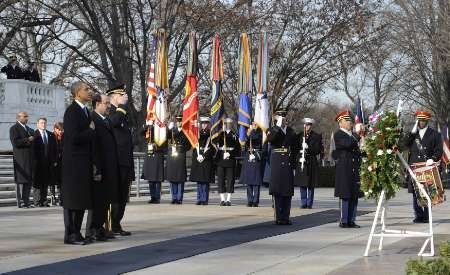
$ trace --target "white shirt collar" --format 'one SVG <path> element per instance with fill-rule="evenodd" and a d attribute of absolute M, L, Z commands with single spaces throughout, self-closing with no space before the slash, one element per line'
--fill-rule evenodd
<path fill-rule="evenodd" d="M 105 120 L 105 116 L 104 116 L 96 111 L 94 112 L 96 113 L 104 120 Z"/>
<path fill-rule="evenodd" d="M 27 129 L 26 125 L 21 123 L 20 121 L 16 121 L 24 128 Z"/>
<path fill-rule="evenodd" d="M 74 101 L 83 109 L 86 107 L 84 104 L 77 100 Z"/>
<path fill-rule="evenodd" d="M 341 130 L 350 136 L 353 136 L 352 132 L 347 130 L 348 129 L 340 128 L 340 130 Z"/>
<path fill-rule="evenodd" d="M 419 129 L 419 134 L 421 139 L 422 139 L 428 128 L 428 126 L 422 129 Z"/>

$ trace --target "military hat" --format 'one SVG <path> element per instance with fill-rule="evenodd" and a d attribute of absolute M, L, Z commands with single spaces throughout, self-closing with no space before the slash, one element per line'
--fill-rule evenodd
<path fill-rule="evenodd" d="M 125 85 L 123 84 L 120 85 L 115 87 L 111 89 L 107 90 L 106 94 L 109 95 L 115 94 L 119 94 L 123 95 L 126 94 Z"/>
<path fill-rule="evenodd" d="M 431 113 L 427 111 L 421 110 L 417 110 L 419 111 L 416 111 L 415 115 L 418 120 L 430 120 L 431 118 Z"/>
<path fill-rule="evenodd" d="M 276 110 L 275 114 L 282 117 L 286 117 L 287 113 L 287 109 L 285 108 L 280 108 Z"/>
<path fill-rule="evenodd" d="M 315 122 L 315 120 L 311 118 L 304 118 L 303 121 L 304 124 L 314 124 Z"/>
<path fill-rule="evenodd" d="M 200 116 L 200 122 L 205 123 L 203 122 L 208 122 L 209 124 L 210 120 L 210 117 L 204 116 Z"/>
<path fill-rule="evenodd" d="M 183 118 L 182 114 L 178 114 L 176 117 L 177 122 L 178 121 L 182 121 Z"/>
<path fill-rule="evenodd" d="M 225 118 L 224 121 L 226 123 L 232 123 L 233 121 L 233 119 L 228 117 L 229 118 Z"/>
<path fill-rule="evenodd" d="M 345 120 L 350 121 L 352 120 L 352 116 L 353 116 L 351 111 L 349 110 L 345 110 L 340 112 L 336 115 L 335 120 L 335 121 L 340 122 L 341 120 Z"/>

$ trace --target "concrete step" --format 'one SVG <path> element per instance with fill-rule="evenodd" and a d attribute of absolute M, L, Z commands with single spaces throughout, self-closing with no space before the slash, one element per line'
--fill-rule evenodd
<path fill-rule="evenodd" d="M 15 188 L 16 184 L 14 183 L 3 183 L 5 184 L 0 184 L 0 192 L 4 191 L 8 191 L 15 190 Z"/>

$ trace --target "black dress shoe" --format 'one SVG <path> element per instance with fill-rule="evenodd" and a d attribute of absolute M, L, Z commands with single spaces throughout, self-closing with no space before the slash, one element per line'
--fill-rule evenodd
<path fill-rule="evenodd" d="M 96 235 L 95 238 L 96 241 L 105 242 L 108 240 L 106 236 L 102 235 Z"/>
<path fill-rule="evenodd" d="M 427 219 L 423 219 L 423 223 L 429 223 L 429 220 Z"/>
<path fill-rule="evenodd" d="M 353 222 L 352 222 L 348 224 L 348 227 L 351 228 L 358 228 L 362 227 Z"/>
<path fill-rule="evenodd" d="M 247 205 L 247 207 L 252 207 L 254 205 L 250 202 L 248 202 Z"/>
<path fill-rule="evenodd" d="M 208 202 L 202 202 L 202 205 L 206 206 L 207 204 L 208 206 Z"/>
<path fill-rule="evenodd" d="M 106 231 L 105 233 L 105 237 L 108 239 L 115 239 L 114 233 L 111 231 Z"/>
<path fill-rule="evenodd" d="M 312 209 L 312 206 L 307 206 L 308 209 Z"/>
<path fill-rule="evenodd" d="M 308 207 L 306 205 L 302 205 L 301 208 L 302 209 L 306 209 Z"/>
<path fill-rule="evenodd" d="M 85 245 L 93 243 L 95 241 L 95 237 L 93 236 L 86 236 L 85 240 L 84 241 Z"/>
<path fill-rule="evenodd" d="M 422 218 L 415 218 L 413 221 L 413 223 L 423 223 L 424 221 L 424 219 Z"/>
<path fill-rule="evenodd" d="M 171 203 L 172 204 L 176 204 L 176 200 L 172 200 Z"/>
<path fill-rule="evenodd" d="M 196 204 L 197 205 L 202 205 L 202 202 L 201 201 L 197 201 Z"/>
<path fill-rule="evenodd" d="M 226 206 L 231 206 L 231 202 L 229 201 L 227 201 L 226 204 Z"/>
<path fill-rule="evenodd" d="M 64 244 L 77 245 L 84 245 L 87 244 L 83 241 L 69 240 L 68 240 L 64 240 Z"/>
<path fill-rule="evenodd" d="M 253 207 L 258 207 L 258 205 L 259 204 L 255 203 L 254 202 Z"/>
<path fill-rule="evenodd" d="M 339 227 L 344 228 L 348 228 L 349 227 L 347 223 L 341 223 L 343 222 L 339 223 Z"/>
<path fill-rule="evenodd" d="M 286 220 L 285 222 L 284 220 L 284 225 L 292 225 L 292 224 L 291 220 Z"/>
<path fill-rule="evenodd" d="M 131 234 L 132 233 L 124 230 L 119 230 L 118 231 L 114 231 L 112 232 L 116 235 L 125 236 L 130 236 Z"/>
<path fill-rule="evenodd" d="M 226 205 L 225 201 L 221 201 L 220 204 L 220 206 L 226 206 Z"/>
<path fill-rule="evenodd" d="M 182 201 L 181 200 L 177 200 L 176 203 L 177 204 L 181 205 L 182 203 Z"/>
<path fill-rule="evenodd" d="M 274 223 L 277 225 L 282 225 L 282 221 L 278 220 L 277 219 Z"/>

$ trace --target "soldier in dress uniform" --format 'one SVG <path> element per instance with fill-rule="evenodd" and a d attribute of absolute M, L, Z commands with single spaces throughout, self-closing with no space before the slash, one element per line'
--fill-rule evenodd
<path fill-rule="evenodd" d="M 292 196 L 294 195 L 293 174 L 295 167 L 295 156 L 296 150 L 295 146 L 296 142 L 296 135 L 294 130 L 288 126 L 286 120 L 287 110 L 283 108 L 276 111 L 275 116 L 276 124 L 270 128 L 267 134 L 267 138 L 271 145 L 270 168 L 271 166 L 271 177 L 269 185 L 269 194 L 274 197 L 275 219 L 275 223 L 278 225 L 289 225 L 293 223 L 290 220 L 290 213 Z"/>
<path fill-rule="evenodd" d="M 299 133 L 297 140 L 297 147 L 301 149 L 298 152 L 298 163 L 296 164 L 296 168 L 294 182 L 295 186 L 300 186 L 300 204 L 301 208 L 312 208 L 314 197 L 314 186 L 319 180 L 319 165 L 318 158 L 323 147 L 321 135 L 312 130 L 312 127 L 315 122 L 313 118 L 303 118 L 304 128 L 304 132 Z M 303 163 L 303 170 L 302 167 L 302 161 Z"/>
<path fill-rule="evenodd" d="M 143 170 L 143 179 L 147 180 L 149 184 L 150 195 L 151 199 L 147 203 L 154 204 L 159 204 L 161 197 L 161 184 L 164 180 L 164 155 L 166 151 L 167 147 L 167 142 L 162 143 L 164 144 L 159 145 L 153 142 L 154 138 L 154 126 L 152 120 L 149 125 L 145 125 L 143 133 L 146 135 L 148 143 L 147 146 L 147 153 L 144 159 Z"/>
<path fill-rule="evenodd" d="M 182 115 L 178 115 L 176 118 L 176 125 L 172 122 L 169 123 L 168 130 L 168 137 L 167 170 L 166 176 L 166 180 L 170 182 L 172 198 L 172 204 L 182 204 L 183 199 L 184 187 L 187 176 L 186 161 L 186 152 L 190 150 L 191 146 L 189 141 L 185 135 L 182 130 Z"/>
<path fill-rule="evenodd" d="M 224 121 L 224 130 L 214 141 L 217 149 L 216 160 L 218 183 L 219 192 L 221 201 L 220 206 L 231 206 L 231 194 L 234 193 L 236 159 L 239 155 L 240 147 L 237 136 L 232 129 L 233 120 L 227 117 Z"/>
<path fill-rule="evenodd" d="M 262 160 L 263 156 L 263 133 L 261 129 L 253 122 L 252 126 L 248 131 L 248 139 L 245 145 L 243 154 L 243 163 L 239 182 L 243 184 L 247 185 L 247 207 L 258 207 L 260 195 L 260 188 L 262 184 L 263 180 L 264 172 L 264 164 Z"/>
<path fill-rule="evenodd" d="M 209 191 L 210 183 L 214 182 L 214 164 L 213 157 L 216 151 L 214 147 L 211 143 L 210 136 L 210 117 L 201 116 L 200 119 L 199 146 L 199 148 L 193 148 L 191 169 L 190 176 L 190 181 L 197 182 L 197 205 L 207 205 L 209 200 Z"/>
<path fill-rule="evenodd" d="M 126 204 L 129 200 L 129 192 L 132 180 L 135 178 L 134 171 L 133 148 L 131 129 L 130 128 L 128 119 L 128 97 L 124 85 L 121 85 L 109 90 L 107 93 L 110 97 L 111 106 L 108 118 L 110 120 L 117 146 L 119 169 L 119 194 L 118 202 L 112 204 L 111 219 L 112 230 L 115 235 L 128 236 L 132 233 L 122 229 L 121 222 L 124 215 Z"/>
<path fill-rule="evenodd" d="M 441 136 L 437 131 L 429 127 L 428 123 L 431 118 L 431 113 L 426 111 L 418 110 L 415 114 L 416 118 L 416 122 L 410 133 L 405 136 L 404 140 L 404 144 L 409 150 L 408 164 L 411 164 L 425 162 L 427 166 L 431 165 L 435 162 L 437 162 L 441 159 L 443 152 L 443 144 Z M 415 216 L 413 223 L 428 223 L 428 208 L 419 206 L 417 200 L 416 192 L 414 192 L 414 187 L 411 179 L 408 182 L 408 191 L 413 194 L 413 205 Z"/>
<path fill-rule="evenodd" d="M 357 133 L 352 132 L 353 126 L 353 117 L 349 109 L 338 113 L 335 119 L 338 122 L 340 129 L 334 133 L 335 149 L 331 154 L 336 161 L 335 192 L 335 197 L 340 197 L 341 207 L 341 217 L 339 225 L 342 228 L 359 228 L 360 226 L 355 223 L 358 200 L 360 179 L 359 172 L 361 161 L 361 152 L 359 148 L 359 142 L 360 138 Z"/>

